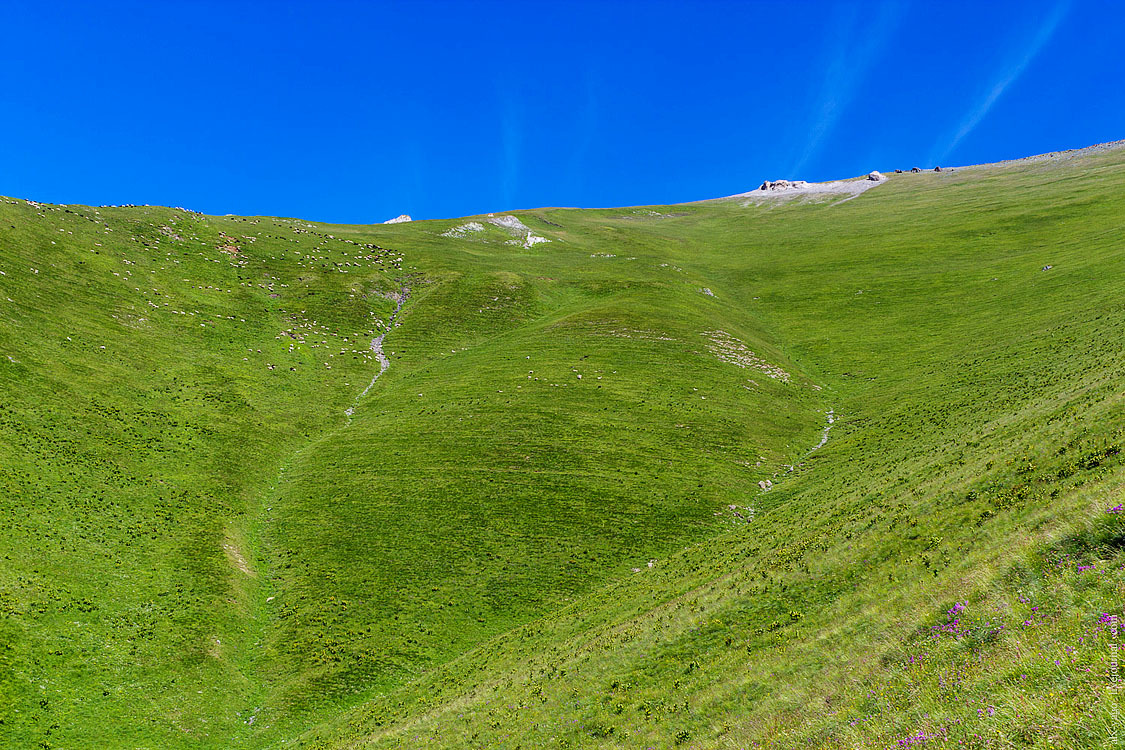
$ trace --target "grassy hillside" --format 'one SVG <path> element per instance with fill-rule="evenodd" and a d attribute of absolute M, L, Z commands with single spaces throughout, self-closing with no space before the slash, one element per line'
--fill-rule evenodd
<path fill-rule="evenodd" d="M 888 746 L 1095 747 L 1125 739 L 1108 660 L 1125 577 L 1122 446 L 1125 433 L 1125 148 L 891 179 L 853 199 L 729 200 L 670 207 L 514 212 L 545 244 L 483 218 L 359 227 L 260 217 L 210 217 L 176 209 L 51 206 L 5 198 L 0 212 L 0 740 L 15 747 L 884 747 Z M 385 372 L 370 342 L 384 332 Z"/>

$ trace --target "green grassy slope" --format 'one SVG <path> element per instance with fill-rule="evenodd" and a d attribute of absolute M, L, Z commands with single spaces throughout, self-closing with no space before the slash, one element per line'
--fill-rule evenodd
<path fill-rule="evenodd" d="M 1123 501 L 1125 149 L 892 179 L 853 200 L 744 205 L 736 200 L 660 208 L 515 212 L 545 243 L 525 248 L 499 227 L 442 237 L 464 220 L 349 228 L 270 218 L 208 217 L 172 209 L 57 207 L 6 199 L 0 209 L 0 737 L 14 746 L 245 747 L 751 747 L 920 745 L 1087 747 L 1110 743 L 1115 724 L 1107 670 L 1110 613 L 1119 612 L 1125 530 L 1112 508 Z M 380 369 L 369 341 L 387 328 L 400 291 L 409 295 L 383 345 L 391 366 L 359 397 Z"/>

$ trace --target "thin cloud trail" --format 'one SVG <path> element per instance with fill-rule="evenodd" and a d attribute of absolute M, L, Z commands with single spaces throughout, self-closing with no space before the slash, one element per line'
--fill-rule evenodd
<path fill-rule="evenodd" d="M 855 96 L 855 91 L 892 36 L 904 9 L 898 4 L 881 4 L 871 24 L 863 24 L 855 12 L 837 23 L 836 39 L 840 40 L 826 69 L 817 105 L 814 109 L 816 118 L 809 131 L 803 151 L 793 164 L 789 175 L 796 178 L 820 148 L 824 140 L 835 127 L 843 112 Z M 864 43 L 855 44 L 856 38 L 864 38 Z"/>
<path fill-rule="evenodd" d="M 1057 5 L 1044 21 L 1028 44 L 1021 51 L 1020 56 L 1016 59 L 1008 61 L 987 93 L 965 116 L 956 132 L 942 149 L 936 149 L 930 161 L 931 164 L 939 164 L 946 159 L 966 136 L 973 131 L 988 114 L 991 109 L 1012 83 L 1018 79 L 1053 37 L 1057 29 L 1069 11 L 1070 3 L 1064 2 Z"/>
<path fill-rule="evenodd" d="M 575 130 L 574 145 L 570 152 L 569 163 L 569 170 L 578 193 L 584 185 L 583 175 L 589 151 L 598 129 L 599 111 L 599 102 L 597 81 L 591 70 L 587 69 L 585 73 L 585 102 L 577 121 Z"/>
<path fill-rule="evenodd" d="M 522 107 L 511 92 L 505 92 L 503 96 L 501 122 L 501 138 L 502 156 L 500 182 L 501 202 L 504 210 L 512 208 L 517 186 L 519 181 L 520 163 L 522 148 L 522 126 L 523 122 Z"/>

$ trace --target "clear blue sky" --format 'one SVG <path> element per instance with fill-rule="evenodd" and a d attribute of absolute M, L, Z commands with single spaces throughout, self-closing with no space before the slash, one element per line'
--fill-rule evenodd
<path fill-rule="evenodd" d="M 182 206 L 210 213 L 267 214 L 366 224 L 406 212 L 423 219 L 546 205 L 593 206 L 669 203 L 751 190 L 765 178 L 829 179 L 900 167 L 977 163 L 1125 138 L 1125 2 L 835 2 L 401 2 L 228 2 L 5 3 L 0 21 L 0 194 L 64 203 L 146 203 Z"/>

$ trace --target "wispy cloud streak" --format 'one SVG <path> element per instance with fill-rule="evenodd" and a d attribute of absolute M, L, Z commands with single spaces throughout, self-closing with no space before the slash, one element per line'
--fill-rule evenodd
<path fill-rule="evenodd" d="M 930 164 L 938 164 L 946 159 L 966 136 L 976 128 L 1012 83 L 1016 81 L 1050 41 L 1069 10 L 1070 2 L 1058 3 L 1044 20 L 1028 43 L 1021 48 L 1018 55 L 1007 61 L 986 93 L 965 115 L 954 135 L 948 139 L 943 147 L 935 148 Z"/>
<path fill-rule="evenodd" d="M 504 209 L 512 208 L 519 181 L 523 140 L 522 133 L 523 117 L 521 104 L 513 93 L 505 91 L 502 96 L 501 126 L 500 130 L 502 159 L 500 173 L 500 191 L 501 203 Z"/>
<path fill-rule="evenodd" d="M 898 4 L 881 4 L 869 24 L 859 17 L 853 8 L 850 16 L 838 20 L 834 25 L 834 37 L 839 41 L 825 70 L 817 102 L 813 109 L 813 120 L 804 143 L 804 148 L 795 160 L 790 175 L 796 178 L 821 147 L 825 139 L 834 129 L 846 108 L 854 98 L 856 90 L 889 41 L 899 23 L 902 7 Z"/>
<path fill-rule="evenodd" d="M 580 192 L 584 185 L 584 176 L 588 166 L 586 162 L 599 125 L 599 107 L 598 84 L 592 70 L 585 69 L 585 101 L 575 124 L 573 144 L 569 157 L 569 169 L 574 187 Z"/>

